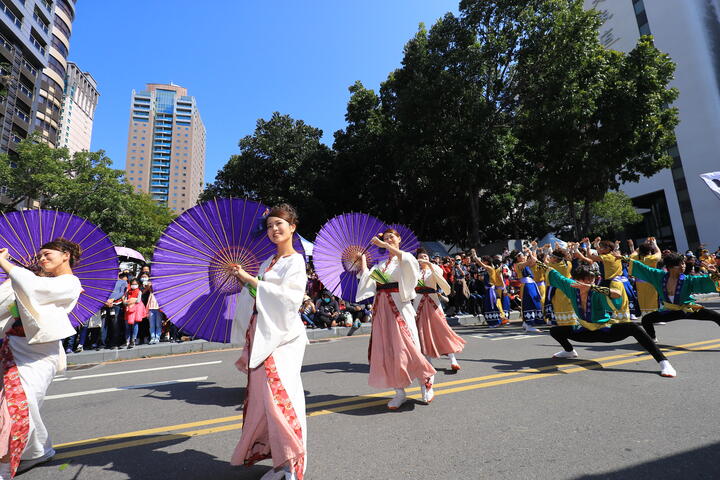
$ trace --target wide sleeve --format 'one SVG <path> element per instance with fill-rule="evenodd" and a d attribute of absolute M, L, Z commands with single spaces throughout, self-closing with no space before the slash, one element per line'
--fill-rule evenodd
<path fill-rule="evenodd" d="M 443 275 L 443 269 L 436 265 L 430 264 L 432 273 L 438 287 L 442 290 L 445 295 L 449 295 L 451 291 L 451 288 L 449 284 L 446 280 Z"/>
<path fill-rule="evenodd" d="M 628 273 L 638 279 L 652 284 L 656 287 L 662 283 L 662 279 L 665 274 L 665 271 L 659 269 L 650 267 L 637 260 L 631 260 L 629 263 L 629 269 Z"/>
<path fill-rule="evenodd" d="M 244 345 L 246 338 L 246 332 L 253 312 L 255 300 L 250 293 L 248 288 L 243 288 L 237 296 L 237 301 L 235 313 L 231 330 L 230 342 L 234 344 Z"/>
<path fill-rule="evenodd" d="M 376 283 L 371 277 L 371 268 L 360 271 L 357 276 L 359 280 L 355 301 L 358 302 L 365 300 L 372 297 L 376 294 Z"/>
<path fill-rule="evenodd" d="M 576 294 L 576 290 L 571 285 L 575 282 L 572 280 L 567 278 L 561 274 L 553 268 L 548 270 L 547 277 L 550 285 L 558 289 L 564 293 L 569 299 Z"/>
<path fill-rule="evenodd" d="M 692 294 L 711 293 L 720 292 L 720 284 L 716 283 L 709 275 L 699 275 L 695 276 L 690 276 L 686 277 L 686 281 L 690 280 L 689 290 L 691 295 Z"/>
<path fill-rule="evenodd" d="M 0 332 L 3 332 L 12 325 L 14 318 L 10 310 L 15 301 L 15 296 L 12 288 L 11 281 L 8 279 L 0 285 Z"/>
<path fill-rule="evenodd" d="M 69 320 L 68 314 L 75 306 L 82 290 L 79 280 L 73 275 L 63 275 L 56 277 L 39 277 L 24 268 L 15 267 L 9 273 L 19 312 L 29 343 L 43 343 L 63 339 L 76 333 Z"/>
<path fill-rule="evenodd" d="M 257 320 L 249 366 L 254 369 L 259 365 L 280 346 L 293 340 L 299 336 L 305 334 L 305 328 L 299 317 L 298 312 L 304 296 L 307 282 L 306 268 L 302 256 L 294 255 L 278 283 L 262 280 L 258 282 L 256 298 Z"/>
<path fill-rule="evenodd" d="M 403 302 L 408 302 L 413 300 L 416 296 L 415 288 L 420 278 L 420 273 L 419 264 L 416 258 L 411 254 L 407 252 L 403 252 L 399 260 L 397 281 L 400 299 Z"/>

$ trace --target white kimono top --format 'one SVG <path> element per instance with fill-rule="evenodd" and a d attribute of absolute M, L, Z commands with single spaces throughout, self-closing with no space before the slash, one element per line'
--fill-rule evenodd
<path fill-rule="evenodd" d="M 299 317 L 299 308 L 302 303 L 307 283 L 306 266 L 302 255 L 298 253 L 278 259 L 270 271 L 265 272 L 273 257 L 268 258 L 259 269 L 262 278 L 258 283 L 256 298 L 253 298 L 246 287 L 240 292 L 231 334 L 231 342 L 244 345 L 246 332 L 255 307 L 257 311 L 256 327 L 249 364 L 249 368 L 256 368 L 280 347 L 295 342 L 300 342 L 304 345 L 308 343 L 305 327 Z"/>
<path fill-rule="evenodd" d="M 28 343 L 33 344 L 46 343 L 64 339 L 76 333 L 75 329 L 70 322 L 69 314 L 74 308 L 82 291 L 80 280 L 74 275 L 68 274 L 55 277 L 39 277 L 27 269 L 16 267 L 10 271 L 9 278 Z"/>
<path fill-rule="evenodd" d="M 373 269 L 380 269 L 393 282 L 398 282 L 398 292 L 390 294 L 412 334 L 415 343 L 419 346 L 419 338 L 415 319 L 416 313 L 412 303 L 416 296 L 415 288 L 420 278 L 419 264 L 414 256 L 407 252 L 402 252 L 401 258 L 395 257 L 374 266 Z M 358 273 L 359 283 L 356 295 L 356 301 L 364 300 L 376 295 L 376 281 L 370 277 L 371 268 Z"/>
<path fill-rule="evenodd" d="M 444 277 L 442 268 L 434 264 L 430 264 L 430 269 L 420 269 L 421 279 L 427 288 L 428 287 L 437 290 L 437 287 L 441 289 L 445 295 L 449 295 L 451 291 L 451 287 L 450 286 Z M 429 298 L 440 308 L 442 309 L 437 293 L 429 294 Z M 416 310 L 418 309 L 422 296 L 418 295 L 413 302 Z"/>

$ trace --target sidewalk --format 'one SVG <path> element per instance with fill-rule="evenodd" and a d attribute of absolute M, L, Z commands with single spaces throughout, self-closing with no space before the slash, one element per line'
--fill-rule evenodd
<path fill-rule="evenodd" d="M 190 353 L 195 352 L 212 351 L 239 348 L 241 345 L 210 342 L 203 340 L 193 340 L 180 343 L 163 342 L 152 345 L 138 345 L 131 349 L 120 349 L 116 350 L 104 349 L 98 351 L 90 350 L 67 355 L 67 361 L 69 365 L 84 365 L 115 361 Z M 364 323 L 358 329 L 343 327 L 335 327 L 328 329 L 307 329 L 307 335 L 310 341 L 325 341 L 330 339 L 356 335 L 369 335 L 371 328 L 369 323 Z M 485 324 L 484 316 L 462 315 L 458 316 L 448 317 L 448 323 L 452 326 L 472 326 Z M 518 312 L 511 312 L 511 321 L 519 318 Z"/>

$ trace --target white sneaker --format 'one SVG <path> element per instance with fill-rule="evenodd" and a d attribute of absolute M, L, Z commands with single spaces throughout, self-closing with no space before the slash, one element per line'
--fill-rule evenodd
<path fill-rule="evenodd" d="M 572 351 L 568 352 L 563 350 L 563 351 L 558 352 L 553 355 L 553 358 L 560 358 L 571 359 L 578 358 L 578 353 L 573 349 Z"/>
<path fill-rule="evenodd" d="M 390 401 L 387 405 L 389 410 L 397 410 L 406 400 L 406 394 L 404 389 L 395 389 L 396 395 Z"/>
<path fill-rule="evenodd" d="M 525 322 L 524 321 L 523 326 L 524 330 L 529 333 L 538 333 L 541 331 L 540 330 L 529 324 Z"/>
<path fill-rule="evenodd" d="M 430 404 L 434 398 L 434 392 L 432 388 L 428 389 L 423 389 L 424 391 L 423 392 L 422 399 L 425 404 Z"/>
<path fill-rule="evenodd" d="M 24 472 L 36 466 L 50 461 L 54 457 L 56 453 L 54 449 L 50 449 L 50 450 L 42 456 L 34 459 L 21 460 L 19 465 L 17 469 L 16 475 L 20 473 Z"/>
<path fill-rule="evenodd" d="M 668 360 L 661 360 L 663 361 L 659 362 L 661 369 L 660 375 L 664 377 L 666 377 L 673 378 L 677 376 L 677 373 Z"/>
<path fill-rule="evenodd" d="M 284 469 L 276 470 L 272 468 L 266 472 L 259 480 L 282 480 L 286 478 L 286 472 Z"/>

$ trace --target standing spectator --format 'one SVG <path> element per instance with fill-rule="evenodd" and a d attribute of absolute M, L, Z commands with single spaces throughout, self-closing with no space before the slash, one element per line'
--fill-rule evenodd
<path fill-rule="evenodd" d="M 329 291 L 324 290 L 315 305 L 316 309 L 314 320 L 315 324 L 323 328 L 329 328 L 337 326 L 336 321 L 339 315 L 339 304 L 332 296 Z"/>
<path fill-rule="evenodd" d="M 141 297 L 141 292 L 139 282 L 136 278 L 130 282 L 130 287 L 123 300 L 125 307 L 125 318 L 126 330 L 125 334 L 126 342 L 125 346 L 129 349 L 134 348 L 137 338 L 139 324 L 145 316 L 145 309 Z"/>
<path fill-rule="evenodd" d="M 467 274 L 467 270 L 462 263 L 462 259 L 459 255 L 455 257 L 455 264 L 452 270 L 453 281 L 452 286 L 452 303 L 455 315 L 461 315 L 466 314 L 466 304 L 469 297 L 469 292 L 466 279 Z"/>
<path fill-rule="evenodd" d="M 483 295 L 486 289 L 485 283 L 481 277 L 479 271 L 473 274 L 468 286 L 470 294 L 469 303 L 468 301 L 470 313 L 475 316 L 478 316 L 481 312 L 484 297 Z"/>
<path fill-rule="evenodd" d="M 82 352 L 86 343 L 90 344 L 91 348 L 99 351 L 99 347 L 101 339 L 101 328 L 103 324 L 102 310 L 94 314 L 81 329 L 78 344 L 75 350 L 76 353 Z"/>
<path fill-rule="evenodd" d="M 120 345 L 122 336 L 126 333 L 123 321 L 123 298 L 128 288 L 128 276 L 126 272 L 121 272 L 112 292 L 101 311 L 101 315 L 105 318 L 101 330 L 101 334 L 100 343 L 107 348 L 116 348 Z"/>
<path fill-rule="evenodd" d="M 150 337 L 149 344 L 155 344 L 159 343 L 162 331 L 162 327 L 159 308 L 159 305 L 154 295 L 152 283 L 149 277 L 149 273 L 142 273 L 140 279 L 143 287 L 142 290 L 142 301 L 145 306 L 146 307 L 149 325 L 149 335 Z"/>

